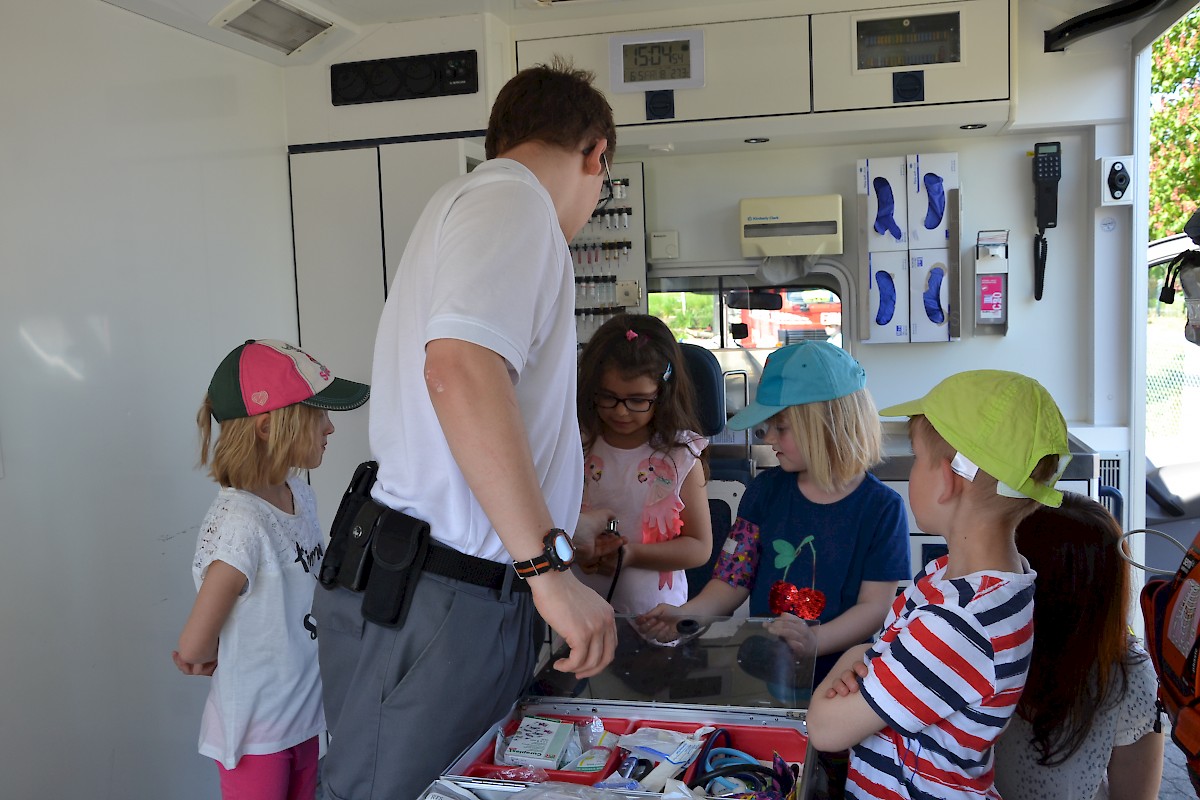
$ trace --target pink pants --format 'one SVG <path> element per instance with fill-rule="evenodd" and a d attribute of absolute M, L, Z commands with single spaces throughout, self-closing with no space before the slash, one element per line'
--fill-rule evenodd
<path fill-rule="evenodd" d="M 234 769 L 228 770 L 219 764 L 221 793 L 223 800 L 313 800 L 316 794 L 319 748 L 318 737 L 312 737 L 307 741 L 283 751 L 266 755 L 243 755 Z"/>

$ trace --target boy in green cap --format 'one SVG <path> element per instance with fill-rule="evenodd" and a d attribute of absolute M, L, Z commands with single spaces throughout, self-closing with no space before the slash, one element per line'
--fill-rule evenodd
<path fill-rule="evenodd" d="M 909 485 L 910 506 L 921 530 L 945 537 L 949 554 L 930 563 L 894 604 L 877 643 L 849 649 L 814 693 L 806 721 L 811 745 L 823 752 L 852 748 L 847 798 L 994 798 L 992 746 L 1015 707 L 1024 686 L 1032 645 L 1034 575 L 1015 547 L 1016 524 L 1041 504 L 1058 507 L 1063 496 L 1053 487 L 1070 459 L 1065 421 L 1052 398 L 1036 380 L 1011 372 L 980 370 L 949 376 L 923 398 L 881 410 L 881 416 L 908 416 L 914 456 Z"/>

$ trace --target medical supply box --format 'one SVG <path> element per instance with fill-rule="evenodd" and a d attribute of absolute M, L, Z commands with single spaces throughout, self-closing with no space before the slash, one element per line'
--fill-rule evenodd
<path fill-rule="evenodd" d="M 807 757 L 806 711 L 811 692 L 813 657 L 798 658 L 769 629 L 769 619 L 740 617 L 680 618 L 680 638 L 670 646 L 654 642 L 639 633 L 633 618 L 617 616 L 618 640 L 615 658 L 604 672 L 585 680 L 554 670 L 552 664 L 566 653 L 560 642 L 548 644 L 528 694 L 446 768 L 441 779 L 426 790 L 424 797 L 446 796 L 446 782 L 480 800 L 502 800 L 534 784 L 505 764 L 496 764 L 497 738 L 519 737 L 522 730 L 535 730 L 538 747 L 549 742 L 558 729 L 546 721 L 572 725 L 602 720 L 607 743 L 617 742 L 599 770 L 584 772 L 543 766 L 546 781 L 595 786 L 616 778 L 629 753 L 620 746 L 621 737 L 654 728 L 690 735 L 706 727 L 716 729 L 703 737 L 719 737 L 719 744 L 744 754 L 769 767 L 777 754 L 796 781 L 795 798 L 805 800 L 811 796 L 816 759 Z M 611 789 L 619 795 L 643 798 L 661 796 L 661 791 L 627 787 Z M 705 772 L 699 758 L 675 778 L 687 782 Z"/>

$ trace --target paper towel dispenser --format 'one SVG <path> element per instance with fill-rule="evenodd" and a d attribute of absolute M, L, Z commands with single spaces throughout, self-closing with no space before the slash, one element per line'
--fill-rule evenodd
<path fill-rule="evenodd" d="M 842 253 L 842 219 L 840 194 L 807 196 L 742 199 L 740 203 L 741 233 L 741 246 L 743 257 L 755 257 Z"/>

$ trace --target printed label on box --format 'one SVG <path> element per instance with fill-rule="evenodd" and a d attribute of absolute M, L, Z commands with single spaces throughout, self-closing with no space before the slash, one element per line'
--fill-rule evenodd
<path fill-rule="evenodd" d="M 504 756 L 510 763 L 528 766 L 537 766 L 549 769 L 558 769 L 561 765 L 566 748 L 573 733 L 573 725 L 569 722 L 534 716 L 524 717 L 508 745 Z"/>
<path fill-rule="evenodd" d="M 1003 318 L 1003 275 L 998 274 L 994 275 L 979 275 L 979 315 L 981 319 L 994 319 L 999 320 Z"/>

